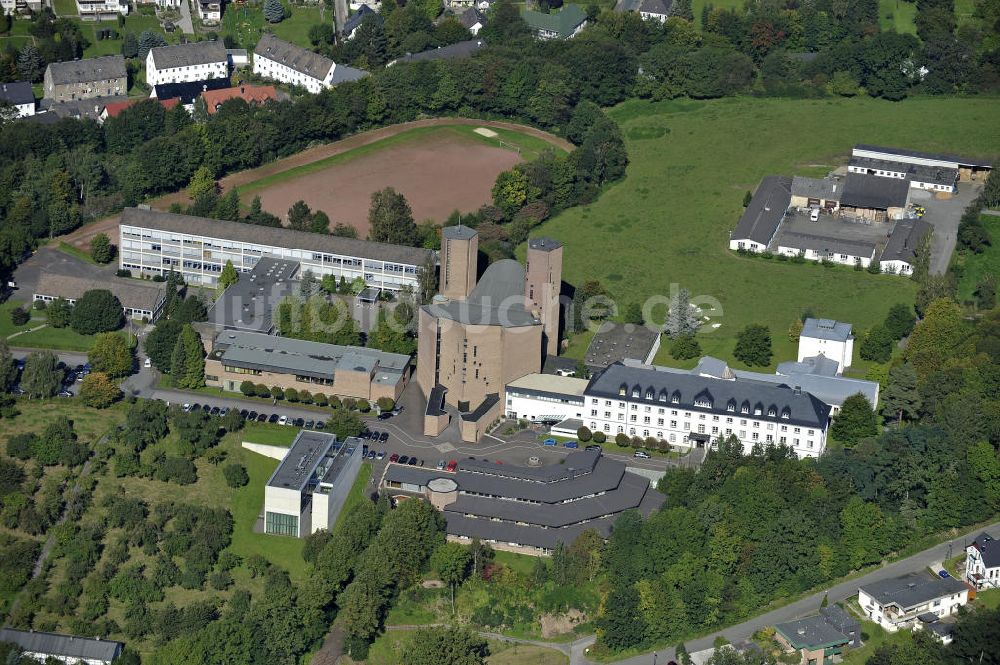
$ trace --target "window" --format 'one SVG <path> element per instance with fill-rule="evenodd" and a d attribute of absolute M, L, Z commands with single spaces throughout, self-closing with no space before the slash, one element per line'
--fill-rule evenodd
<path fill-rule="evenodd" d="M 271 512 L 266 511 L 265 532 L 269 534 L 293 536 L 298 536 L 298 516 Z"/>

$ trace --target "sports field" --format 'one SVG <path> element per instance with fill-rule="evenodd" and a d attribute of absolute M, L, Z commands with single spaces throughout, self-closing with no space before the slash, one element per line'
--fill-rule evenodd
<path fill-rule="evenodd" d="M 610 111 L 623 130 L 631 162 L 625 180 L 605 191 L 594 204 L 563 212 L 537 230 L 565 242 L 563 279 L 575 286 L 596 278 L 624 305 L 653 296 L 669 295 L 672 282 L 690 290 L 693 296 L 715 297 L 722 306 L 719 329 L 706 329 L 699 339 L 704 353 L 731 360 L 737 332 L 749 323 L 765 323 L 771 330 L 776 363 L 794 357 L 794 344 L 786 337 L 790 323 L 808 307 L 817 315 L 851 321 L 860 332 L 882 319 L 895 302 L 912 302 L 916 284 L 907 279 L 837 268 L 742 257 L 728 250 L 728 238 L 741 213 L 743 196 L 766 174 L 820 175 L 845 162 L 853 143 L 871 143 L 933 151 L 988 155 L 1000 153 L 1000 125 L 994 122 L 996 98 L 922 98 L 893 103 L 869 99 L 778 100 L 743 98 L 712 101 L 627 102 Z M 671 364 L 666 344 L 656 360 Z"/>
<path fill-rule="evenodd" d="M 241 198 L 246 206 L 255 194 L 260 196 L 264 208 L 282 219 L 295 201 L 304 200 L 312 209 L 325 211 L 333 223 L 346 223 L 356 227 L 359 237 L 367 236 L 371 193 L 389 185 L 405 195 L 417 221 L 431 219 L 441 223 L 453 210 L 472 211 L 491 200 L 491 189 L 498 174 L 549 145 L 542 139 L 498 129 L 488 129 L 481 135 L 473 125 L 447 125 L 414 128 L 384 139 L 320 160 L 287 169 L 239 187 Z"/>

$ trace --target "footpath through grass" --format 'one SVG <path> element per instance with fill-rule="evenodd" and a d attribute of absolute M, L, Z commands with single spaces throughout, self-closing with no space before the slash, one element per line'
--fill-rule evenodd
<path fill-rule="evenodd" d="M 622 307 L 655 296 L 669 299 L 672 284 L 689 289 L 696 304 L 717 301 L 722 309 L 718 329 L 706 328 L 698 338 L 704 353 L 722 358 L 743 369 L 731 356 L 738 332 L 749 323 L 764 323 L 771 331 L 774 354 L 771 366 L 795 356 L 797 346 L 787 337 L 788 326 L 808 308 L 820 316 L 851 322 L 858 333 L 881 321 L 894 303 L 912 303 L 916 284 L 900 277 L 740 256 L 728 249 L 729 235 L 742 213 L 742 198 L 767 174 L 820 176 L 845 163 L 854 143 L 871 143 L 922 150 L 990 155 L 1000 152 L 1000 124 L 994 122 L 997 98 L 927 98 L 892 103 L 867 98 L 807 100 L 733 98 L 710 101 L 627 102 L 609 110 L 625 135 L 630 161 L 625 180 L 607 189 L 594 204 L 564 211 L 535 231 L 565 242 L 563 279 L 577 287 L 590 278 L 599 280 Z M 662 320 L 663 307 L 653 313 Z M 670 362 L 667 353 L 658 360 Z"/>
<path fill-rule="evenodd" d="M 29 307 L 29 303 L 10 299 L 0 305 L 0 337 L 6 338 L 9 347 L 42 348 L 63 351 L 87 352 L 93 344 L 95 336 L 79 334 L 68 327 L 58 329 L 48 325 L 44 310 L 34 310 Z M 19 326 L 14 325 L 11 320 L 11 311 L 20 306 L 29 310 L 31 318 L 27 324 Z"/>

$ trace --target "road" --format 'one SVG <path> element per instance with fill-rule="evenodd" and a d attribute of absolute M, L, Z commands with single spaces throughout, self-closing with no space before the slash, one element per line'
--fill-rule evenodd
<path fill-rule="evenodd" d="M 953 555 L 963 551 L 966 537 L 974 536 L 983 531 L 994 532 L 1000 528 L 1000 521 L 990 525 L 966 532 L 953 539 L 854 579 L 834 585 L 828 590 L 817 593 L 780 608 L 755 617 L 742 623 L 685 643 L 689 653 L 711 648 L 716 638 L 720 636 L 733 643 L 748 639 L 755 632 L 765 627 L 788 621 L 817 612 L 825 595 L 832 602 L 839 602 L 857 594 L 858 587 L 911 572 L 919 571 L 946 559 L 949 553 Z M 653 652 L 614 662 L 620 665 L 650 665 L 653 661 Z M 674 649 L 670 648 L 657 652 L 658 663 L 664 663 L 675 657 Z"/>
<path fill-rule="evenodd" d="M 180 14 L 180 18 L 177 25 L 184 34 L 194 34 L 194 28 L 192 18 L 190 5 L 188 0 L 181 0 L 179 8 Z"/>

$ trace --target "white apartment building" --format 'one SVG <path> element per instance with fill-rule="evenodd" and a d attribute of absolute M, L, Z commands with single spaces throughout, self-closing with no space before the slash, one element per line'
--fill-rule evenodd
<path fill-rule="evenodd" d="M 613 364 L 592 379 L 585 391 L 584 424 L 593 431 L 602 431 L 611 438 L 622 432 L 629 436 L 652 437 L 677 446 L 704 447 L 721 438 L 736 436 L 748 454 L 756 444 L 788 445 L 799 457 L 818 457 L 825 449 L 831 407 L 808 392 L 785 385 L 735 377 L 717 378 L 627 361 Z"/>
<path fill-rule="evenodd" d="M 510 418 L 541 422 L 561 421 L 568 419 L 582 419 L 585 403 L 584 393 L 589 382 L 585 379 L 548 374 L 532 373 L 507 384 L 505 388 L 505 412 Z"/>
<path fill-rule="evenodd" d="M 983 531 L 966 549 L 966 580 L 978 589 L 993 588 L 1000 588 L 1000 543 L 989 534 Z"/>
<path fill-rule="evenodd" d="M 254 50 L 253 67 L 254 74 L 277 81 L 303 87 L 312 93 L 318 93 L 322 90 L 349 81 L 355 81 L 367 75 L 365 71 L 337 64 L 332 60 L 321 55 L 280 39 L 271 34 L 264 32 Z"/>
<path fill-rule="evenodd" d="M 813 358 L 820 356 L 837 363 L 836 375 L 842 374 L 843 370 L 851 366 L 854 347 L 854 338 L 851 324 L 828 319 L 806 318 L 799 339 L 797 361 L 802 362 L 808 358 Z"/>
<path fill-rule="evenodd" d="M 202 81 L 208 79 L 225 78 L 229 76 L 228 56 L 224 44 L 220 41 L 206 41 L 152 48 L 146 58 L 146 79 L 148 84 L 153 86 L 171 83 Z"/>
<path fill-rule="evenodd" d="M 115 20 L 118 15 L 128 15 L 130 7 L 128 0 L 76 0 L 76 6 L 80 17 L 84 20 Z"/>
<path fill-rule="evenodd" d="M 418 290 L 420 270 L 434 259 L 434 251 L 300 231 L 182 215 L 141 208 L 126 208 L 121 216 L 119 246 L 120 268 L 144 275 L 164 275 L 172 271 L 180 273 L 190 284 L 215 285 L 226 262 L 231 261 L 238 272 L 249 272 L 263 256 L 297 262 L 300 275 L 309 269 L 318 277 L 329 274 L 338 279 L 342 276 L 349 282 L 360 276 L 371 287 L 396 291 L 405 286 Z"/>
<path fill-rule="evenodd" d="M 859 587 L 858 602 L 868 618 L 889 632 L 896 632 L 901 629 L 911 629 L 919 624 L 921 615 L 931 614 L 939 618 L 955 614 L 959 608 L 968 602 L 968 587 L 963 583 L 951 577 L 943 579 L 928 572 L 915 572 Z"/>

